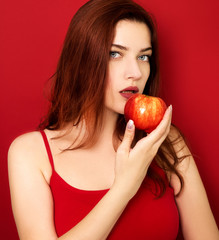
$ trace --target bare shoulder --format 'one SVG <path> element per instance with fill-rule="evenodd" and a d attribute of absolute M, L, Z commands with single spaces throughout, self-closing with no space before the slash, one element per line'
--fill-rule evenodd
<path fill-rule="evenodd" d="M 170 129 L 170 133 L 169 133 L 168 137 L 177 156 L 178 160 L 176 167 L 178 171 L 182 176 L 185 180 L 186 173 L 190 168 L 191 170 L 191 165 L 194 165 L 195 163 L 187 142 L 184 137 L 180 130 L 176 127 L 172 125 Z M 181 184 L 178 177 L 173 173 L 170 173 L 169 176 L 170 184 L 173 188 L 176 195 L 178 193 L 181 187 Z M 174 160 L 170 159 L 169 159 L 171 163 Z"/>
<path fill-rule="evenodd" d="M 34 132 L 29 132 L 21 135 L 14 139 L 10 146 L 9 150 L 12 151 L 17 148 L 20 149 L 31 147 L 35 147 L 38 145 L 34 143 L 36 143 L 40 141 L 41 133 L 37 131 L 32 131 Z"/>
<path fill-rule="evenodd" d="M 178 128 L 173 125 L 172 125 L 170 129 L 170 132 L 168 136 L 176 153 L 178 158 L 183 160 L 179 162 L 182 164 L 180 165 L 188 163 L 190 159 L 191 156 L 192 158 L 192 155 L 188 145 L 188 143 L 184 136 Z"/>
<path fill-rule="evenodd" d="M 12 142 L 9 148 L 8 155 L 8 161 L 9 171 L 19 166 L 20 167 L 25 165 L 26 167 L 38 169 L 45 175 L 49 175 L 50 169 L 50 167 L 44 143 L 43 144 L 43 139 L 40 132 L 38 131 L 34 131 L 32 132 L 26 133 L 19 136 Z"/>
<path fill-rule="evenodd" d="M 40 132 L 35 131 L 33 132 L 26 133 L 22 135 L 21 135 L 14 139 L 10 146 L 8 153 L 9 157 L 13 157 L 12 158 L 13 160 L 22 161 L 23 158 L 20 158 L 21 155 L 21 157 L 26 156 L 36 156 L 36 154 L 39 155 L 42 149 L 42 138 Z M 10 161 L 11 158 L 9 158 Z"/>
<path fill-rule="evenodd" d="M 176 127 L 172 126 L 169 134 L 169 138 L 172 143 L 174 149 L 179 159 L 179 163 L 176 167 L 179 172 L 183 178 L 183 186 L 182 190 L 179 195 L 175 198 L 178 208 L 182 227 L 183 235 L 185 239 L 218 239 L 218 229 L 208 201 L 207 195 L 200 175 L 194 159 L 189 149 L 188 144 L 180 132 Z M 181 186 L 178 178 L 175 174 L 171 174 L 170 180 L 170 184 L 174 190 L 175 194 L 179 193 Z"/>
<path fill-rule="evenodd" d="M 8 154 L 8 174 L 12 208 L 20 239 L 57 239 L 53 221 L 53 202 L 51 190 L 49 186 L 51 174 L 52 173 L 51 166 L 48 159 L 46 150 L 41 133 L 39 132 L 29 132 L 31 133 L 24 134 L 16 138 L 11 144 Z"/>
<path fill-rule="evenodd" d="M 176 142 L 181 142 L 182 145 L 183 143 L 184 138 L 181 132 L 175 125 L 171 125 L 169 134 L 168 136 L 171 141 L 175 142 L 178 141 Z"/>

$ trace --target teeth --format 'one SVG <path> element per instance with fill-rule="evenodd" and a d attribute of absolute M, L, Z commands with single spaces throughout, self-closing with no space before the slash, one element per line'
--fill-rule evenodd
<path fill-rule="evenodd" d="M 125 90 L 127 91 L 122 91 L 122 93 L 134 93 L 134 91 L 130 90 Z"/>

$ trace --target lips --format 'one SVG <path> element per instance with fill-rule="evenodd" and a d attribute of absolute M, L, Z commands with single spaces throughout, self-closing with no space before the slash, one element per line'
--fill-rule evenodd
<path fill-rule="evenodd" d="M 131 97 L 132 95 L 138 93 L 139 91 L 138 87 L 134 86 L 130 86 L 124 89 L 119 92 L 122 96 L 123 97 L 127 99 Z"/>

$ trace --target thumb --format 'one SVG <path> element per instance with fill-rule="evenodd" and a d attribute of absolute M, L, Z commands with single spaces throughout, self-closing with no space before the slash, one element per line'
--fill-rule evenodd
<path fill-rule="evenodd" d="M 119 150 L 123 151 L 121 152 L 125 152 L 129 153 L 133 139 L 134 138 L 135 128 L 133 120 L 129 120 L 126 126 L 126 127 L 123 139 L 119 147 Z"/>

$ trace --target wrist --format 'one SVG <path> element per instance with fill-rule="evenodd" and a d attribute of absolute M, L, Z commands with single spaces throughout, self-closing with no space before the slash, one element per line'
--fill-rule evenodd
<path fill-rule="evenodd" d="M 114 182 L 109 191 L 114 195 L 116 195 L 118 197 L 119 201 L 124 200 L 122 201 L 127 202 L 136 194 L 128 188 L 127 185 L 116 183 L 118 182 Z"/>

